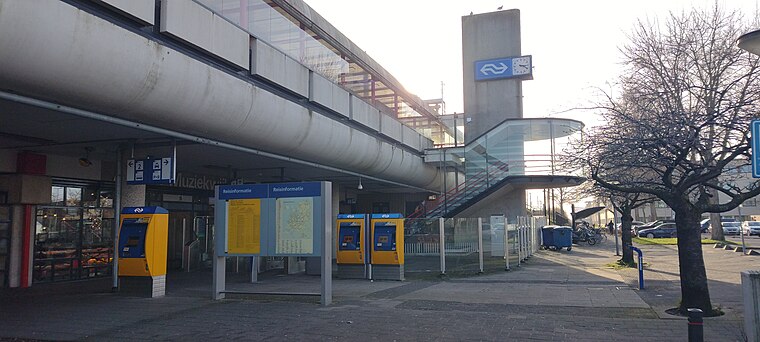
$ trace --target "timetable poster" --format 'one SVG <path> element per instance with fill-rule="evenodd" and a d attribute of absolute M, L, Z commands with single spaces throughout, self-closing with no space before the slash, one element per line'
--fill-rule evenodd
<path fill-rule="evenodd" d="M 261 226 L 261 199 L 238 199 L 229 201 L 228 218 L 227 252 L 231 254 L 260 254 L 261 248 L 260 228 Z"/>

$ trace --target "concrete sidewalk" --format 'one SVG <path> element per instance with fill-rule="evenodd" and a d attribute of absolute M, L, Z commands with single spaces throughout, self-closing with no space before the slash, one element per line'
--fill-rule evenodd
<path fill-rule="evenodd" d="M 210 301 L 210 273 L 170 274 L 167 298 L 145 299 L 109 293 L 110 283 L 106 281 L 41 286 L 31 291 L 0 294 L 0 337 L 48 340 L 229 340 L 347 340 L 366 339 L 389 340 L 483 340 L 506 341 L 544 340 L 559 341 L 680 341 L 686 340 L 686 320 L 664 315 L 663 308 L 673 307 L 679 300 L 677 289 L 677 258 L 672 247 L 645 247 L 650 265 L 651 286 L 641 292 L 628 285 L 632 280 L 630 271 L 615 271 L 604 266 L 617 259 L 611 241 L 601 246 L 575 246 L 571 252 L 542 251 L 512 271 L 457 279 L 393 282 L 334 279 L 334 304 L 328 307 L 318 306 L 318 297 L 239 296 L 221 301 Z M 741 268 L 738 264 L 756 264 L 758 259 L 705 249 L 713 299 L 716 304 L 725 304 L 726 316 L 705 319 L 705 341 L 741 341 L 741 294 L 734 291 L 739 275 L 724 267 L 722 258 L 731 258 L 732 267 Z M 257 284 L 246 284 L 244 278 L 230 275 L 230 287 L 239 290 L 307 292 L 319 292 L 319 278 L 307 276 L 268 276 Z"/>

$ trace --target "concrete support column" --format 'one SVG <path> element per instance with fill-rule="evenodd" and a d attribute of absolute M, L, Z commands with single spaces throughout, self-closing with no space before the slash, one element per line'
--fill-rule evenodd
<path fill-rule="evenodd" d="M 23 237 L 23 225 L 24 205 L 13 205 L 11 208 L 11 214 L 12 220 L 11 225 L 10 262 L 8 275 L 9 279 L 9 287 L 13 288 L 21 286 L 21 270 L 28 271 L 25 267 L 22 267 L 22 261 L 23 245 L 22 241 Z M 27 279 L 31 279 L 31 276 Z"/>

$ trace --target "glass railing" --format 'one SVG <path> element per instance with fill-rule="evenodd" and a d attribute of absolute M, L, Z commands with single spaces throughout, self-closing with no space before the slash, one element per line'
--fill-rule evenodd
<path fill-rule="evenodd" d="M 583 126 L 582 122 L 566 119 L 520 119 L 518 120 L 507 120 L 462 147 L 439 149 L 431 153 L 439 153 L 440 160 L 444 163 L 449 171 L 454 170 L 464 174 L 465 181 L 452 187 L 435 201 L 427 202 L 423 212 L 414 214 L 416 216 L 443 216 L 493 187 L 502 183 L 507 178 L 512 176 L 543 175 L 571 175 L 556 168 L 555 160 L 556 152 L 562 150 L 557 145 L 558 140 L 577 139 Z"/>

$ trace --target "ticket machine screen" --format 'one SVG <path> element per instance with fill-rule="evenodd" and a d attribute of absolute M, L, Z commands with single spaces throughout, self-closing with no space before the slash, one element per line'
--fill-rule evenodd
<path fill-rule="evenodd" d="M 360 226 L 352 226 L 351 223 L 341 223 L 339 234 L 339 242 L 340 240 L 339 250 L 360 250 Z"/>
<path fill-rule="evenodd" d="M 385 225 L 388 223 L 379 223 L 375 225 L 374 232 L 374 251 L 396 251 L 396 225 Z"/>
<path fill-rule="evenodd" d="M 141 219 L 125 219 L 122 225 L 119 238 L 119 258 L 145 258 L 145 239 L 147 230 L 148 222 Z"/>

